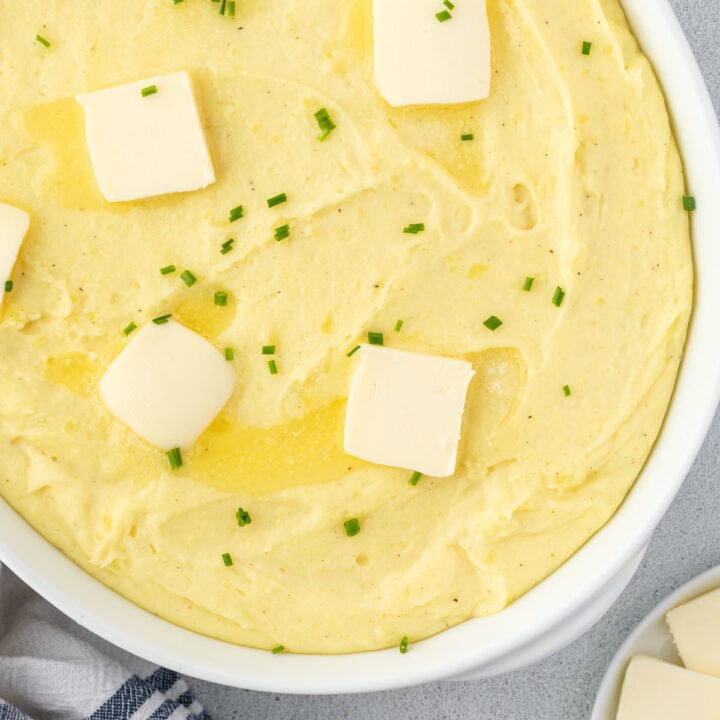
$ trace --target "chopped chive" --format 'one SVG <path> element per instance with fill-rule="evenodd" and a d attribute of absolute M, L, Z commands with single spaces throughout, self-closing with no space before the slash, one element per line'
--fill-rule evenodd
<path fill-rule="evenodd" d="M 408 637 L 404 636 L 401 640 L 399 648 L 400 653 L 403 654 L 407 653 L 408 647 Z"/>
<path fill-rule="evenodd" d="M 322 132 L 318 137 L 319 141 L 323 142 L 336 127 L 329 114 L 326 108 L 322 108 L 313 114 L 319 127 Z"/>
<path fill-rule="evenodd" d="M 285 647 L 283 645 L 279 645 L 272 649 L 272 654 L 279 654 L 284 652 L 285 651 Z"/>
<path fill-rule="evenodd" d="M 523 291 L 528 292 L 530 292 L 533 286 L 535 278 L 533 277 L 528 276 L 525 280 L 522 287 Z"/>
<path fill-rule="evenodd" d="M 192 287 L 197 281 L 197 277 L 189 270 L 184 270 L 180 274 L 180 278 L 188 287 Z"/>
<path fill-rule="evenodd" d="M 450 10 L 453 10 L 455 7 L 455 5 L 449 0 L 443 0 L 443 4 Z"/>
<path fill-rule="evenodd" d="M 227 0 L 221 0 L 221 3 L 219 13 L 224 16 L 226 10 Z"/>
<path fill-rule="evenodd" d="M 556 289 L 552 299 L 552 304 L 559 308 L 562 304 L 565 296 L 565 292 L 559 285 Z"/>
<path fill-rule="evenodd" d="M 352 537 L 356 535 L 360 532 L 360 524 L 357 518 L 353 518 L 344 522 L 344 526 L 347 537 Z"/>
<path fill-rule="evenodd" d="M 167 315 L 160 316 L 153 319 L 152 322 L 158 325 L 165 324 L 168 322 L 171 317 L 171 314 L 165 314 Z"/>
<path fill-rule="evenodd" d="M 685 211 L 692 212 L 696 210 L 696 200 L 694 196 L 683 196 L 683 207 Z"/>
<path fill-rule="evenodd" d="M 227 553 L 227 552 L 222 554 L 222 560 L 225 566 L 226 567 L 230 567 L 234 564 L 230 553 Z"/>
<path fill-rule="evenodd" d="M 184 0 L 173 0 L 173 4 L 175 5 L 179 4 Z"/>
<path fill-rule="evenodd" d="M 444 10 L 435 14 L 435 16 L 439 22 L 444 22 L 452 18 L 451 14 L 448 10 Z"/>
<path fill-rule="evenodd" d="M 175 470 L 183 466 L 183 462 L 180 448 L 174 448 L 166 453 L 172 470 Z"/>
<path fill-rule="evenodd" d="M 408 481 L 409 484 L 416 487 L 422 477 L 422 473 L 415 471 L 411 476 Z"/>
<path fill-rule="evenodd" d="M 226 361 L 230 362 L 234 360 L 234 349 L 230 347 L 226 347 L 224 351 Z"/>
<path fill-rule="evenodd" d="M 36 41 L 43 45 L 44 47 L 49 48 L 52 44 L 46 39 L 39 34 L 35 37 Z"/>
<path fill-rule="evenodd" d="M 268 208 L 272 208 L 287 201 L 287 197 L 286 193 L 282 193 L 267 199 Z"/>
<path fill-rule="evenodd" d="M 394 330 L 397 334 L 398 333 L 400 332 L 403 326 L 404 322 L 403 320 L 398 320 L 395 325 Z"/>
<path fill-rule="evenodd" d="M 588 41 L 584 41 L 582 45 L 582 54 L 585 55 L 590 55 L 592 46 L 592 43 Z"/>
<path fill-rule="evenodd" d="M 6 293 L 12 292 L 14 287 L 14 282 L 11 280 L 7 280 L 4 285 L 4 289 Z"/>
<path fill-rule="evenodd" d="M 565 396 L 565 397 L 569 397 L 571 394 L 571 390 L 569 385 L 565 385 L 563 388 L 563 392 Z"/>
<path fill-rule="evenodd" d="M 461 141 L 470 141 L 474 140 L 474 134 L 472 133 L 467 133 L 465 134 L 461 134 Z"/>
<path fill-rule="evenodd" d="M 221 247 L 220 251 L 222 255 L 229 253 L 233 248 L 233 246 L 235 241 L 233 237 L 224 242 Z"/>
<path fill-rule="evenodd" d="M 123 329 L 123 334 L 124 332 L 125 336 L 129 336 L 137 327 L 136 323 L 132 322 Z"/>
<path fill-rule="evenodd" d="M 156 85 L 152 85 L 142 89 L 141 92 L 142 97 L 146 97 L 157 93 L 158 89 Z"/>
<path fill-rule="evenodd" d="M 214 294 L 214 303 L 216 306 L 223 307 L 227 306 L 228 298 L 228 293 L 225 291 L 216 291 Z"/>
<path fill-rule="evenodd" d="M 368 340 L 369 344 L 374 345 L 384 345 L 384 337 L 383 333 L 373 332 L 368 332 Z"/>
<path fill-rule="evenodd" d="M 250 514 L 241 507 L 239 507 L 235 514 L 236 519 L 237 523 L 240 527 L 251 524 L 252 520 Z"/>
<path fill-rule="evenodd" d="M 347 357 L 350 357 L 360 350 L 361 346 L 359 345 L 357 345 L 347 353 Z"/>
<path fill-rule="evenodd" d="M 264 355 L 274 355 L 276 352 L 276 346 L 274 345 L 263 345 L 261 354 Z"/>
<path fill-rule="evenodd" d="M 290 233 L 290 228 L 288 224 L 284 225 L 274 229 L 274 237 L 276 241 L 280 241 L 285 239 L 289 237 Z"/>
<path fill-rule="evenodd" d="M 489 330 L 494 331 L 498 329 L 503 323 L 497 316 L 492 315 L 483 322 L 483 323 Z"/>
<path fill-rule="evenodd" d="M 160 269 L 161 276 L 162 275 L 167 275 L 176 272 L 176 266 L 174 265 L 169 265 Z"/>
<path fill-rule="evenodd" d="M 234 222 L 243 217 L 244 213 L 244 208 L 240 205 L 230 210 L 229 215 L 229 222 Z"/>
<path fill-rule="evenodd" d="M 189 270 L 186 270 L 181 273 L 180 278 L 188 287 L 192 287 L 197 281 L 197 277 Z"/>
<path fill-rule="evenodd" d="M 313 114 L 316 120 L 321 127 L 328 124 L 331 120 L 328 112 L 326 108 L 322 108 Z"/>
<path fill-rule="evenodd" d="M 425 230 L 425 223 L 413 223 L 408 225 L 408 226 L 404 228 L 403 232 L 409 234 L 417 234 Z"/>
<path fill-rule="evenodd" d="M 232 0 L 228 3 L 228 15 L 231 17 L 235 17 L 236 13 L 236 1 Z"/>
<path fill-rule="evenodd" d="M 268 361 L 268 365 L 269 371 L 271 375 L 275 375 L 278 374 L 278 370 L 276 360 L 272 359 L 272 360 Z"/>

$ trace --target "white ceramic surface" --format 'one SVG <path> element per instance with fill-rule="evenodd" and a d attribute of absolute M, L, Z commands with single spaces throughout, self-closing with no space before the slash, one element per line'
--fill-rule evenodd
<path fill-rule="evenodd" d="M 190 675 L 225 684 L 273 692 L 334 693 L 390 689 L 443 678 L 490 675 L 518 668 L 572 641 L 605 611 L 611 598 L 629 578 L 629 570 L 671 502 L 700 447 L 720 397 L 720 335 L 717 331 L 717 312 L 720 307 L 720 284 L 715 279 L 720 266 L 720 201 L 720 135 L 710 100 L 691 52 L 666 0 L 624 0 L 623 4 L 638 39 L 654 65 L 664 87 L 688 175 L 688 191 L 697 197 L 698 209 L 693 218 L 695 257 L 698 278 L 695 309 L 685 357 L 673 401 L 658 443 L 630 495 L 611 521 L 558 571 L 498 615 L 469 621 L 415 645 L 403 656 L 396 649 L 344 656 L 274 655 L 213 640 L 176 627 L 134 606 L 87 575 L 39 536 L 4 503 L 0 500 L 0 560 L 61 610 L 97 634 L 131 652 Z"/>
<path fill-rule="evenodd" d="M 447 681 L 463 681 L 476 680 L 511 672 L 522 667 L 527 667 L 541 661 L 563 648 L 590 629 L 610 608 L 625 589 L 633 577 L 644 557 L 646 548 L 636 556 L 592 598 L 565 617 L 562 623 L 562 632 L 555 626 L 541 636 L 533 639 L 524 646 L 514 648 L 504 656 L 493 659 L 492 663 L 477 670 L 447 679 Z"/>
<path fill-rule="evenodd" d="M 666 614 L 672 609 L 705 593 L 720 587 L 720 565 L 688 582 L 655 607 L 638 625 L 618 651 L 609 668 L 598 692 L 591 720 L 615 720 L 626 669 L 632 657 L 639 654 L 658 658 L 675 664 L 682 665 L 665 619 Z"/>

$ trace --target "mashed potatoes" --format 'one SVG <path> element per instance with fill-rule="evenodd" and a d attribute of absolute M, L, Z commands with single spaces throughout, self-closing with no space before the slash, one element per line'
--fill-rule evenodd
<path fill-rule="evenodd" d="M 200 632 L 250 646 L 327 653 L 374 649 L 428 636 L 472 616 L 497 612 L 552 572 L 608 520 L 628 492 L 656 438 L 674 384 L 691 306 L 692 268 L 682 169 L 660 89 L 614 0 L 489 0 L 494 75 L 489 100 L 463 106 L 389 109 L 373 86 L 370 0 L 243 1 L 232 19 L 207 0 L 119 3 L 97 0 L 89 13 L 61 0 L 29 0 L 0 6 L 0 200 L 29 210 L 33 221 L 0 316 L 0 494 L 42 534 L 98 579 L 152 612 Z M 353 360 L 346 353 L 371 331 L 385 332 L 386 345 L 470 360 L 474 365 L 456 476 L 409 486 L 407 472 L 360 462 L 342 452 L 344 407 Z M 218 179 L 205 191 L 126 204 L 105 203 L 94 180 L 75 94 L 181 69 L 191 72 Z M 107 412 L 98 394 L 98 380 L 128 341 L 121 330 L 168 312 L 220 348 L 234 348 L 237 389 L 228 406 L 172 473 L 163 452 L 145 443 Z M 321 144 L 313 112 L 326 106 L 338 128 Z M 262 344 L 275 344 L 278 375 L 269 374 Z M 359 517 L 361 533 L 347 538 L 342 522 Z M 287 222 L 291 237 L 276 243 L 272 230 Z M 186 268 L 200 279 L 189 289 L 177 276 Z M 265 200 L 284 191 L 289 201 L 270 210 Z M 229 225 L 228 211 L 241 203 L 246 217 Z M 237 527 L 236 508 L 248 510 L 253 524 Z M 227 307 L 213 305 L 216 290 L 230 293 Z M 504 322 L 494 333 L 482 323 L 493 314 Z M 423 234 L 402 233 L 408 223 L 425 223 Z M 558 285 L 567 293 L 559 308 L 551 300 Z M 158 270 L 171 263 L 179 273 L 163 277 Z M 221 255 L 221 244 L 233 237 L 234 250 Z M 49 49 L 33 40 L 38 32 L 52 43 Z"/>

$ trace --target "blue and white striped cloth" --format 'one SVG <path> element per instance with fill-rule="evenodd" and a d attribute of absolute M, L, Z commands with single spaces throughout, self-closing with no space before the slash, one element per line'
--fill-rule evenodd
<path fill-rule="evenodd" d="M 0 566 L 0 720 L 211 720 L 200 704 L 195 700 L 186 683 L 176 672 L 155 666 L 115 648 L 71 621 L 29 589 L 4 567 Z"/>

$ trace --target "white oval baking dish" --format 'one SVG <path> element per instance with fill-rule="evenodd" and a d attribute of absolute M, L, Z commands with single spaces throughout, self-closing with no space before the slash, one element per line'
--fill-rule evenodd
<path fill-rule="evenodd" d="M 697 197 L 698 208 L 692 219 L 697 280 L 695 305 L 686 352 L 674 397 L 659 440 L 631 493 L 611 521 L 554 574 L 499 614 L 469 621 L 413 646 L 404 656 L 397 649 L 340 656 L 278 655 L 228 644 L 181 629 L 135 606 L 83 572 L 36 533 L 0 499 L 0 560 L 63 612 L 107 640 L 135 654 L 190 675 L 224 684 L 264 691 L 295 693 L 338 693 L 385 690 L 440 679 L 481 677 L 516 669 L 540 659 L 573 641 L 605 612 L 633 575 L 648 539 L 677 492 L 702 443 L 720 398 L 720 338 L 717 315 L 720 304 L 720 241 L 720 138 L 715 113 L 695 61 L 667 0 L 623 0 L 624 9 L 642 47 L 652 62 L 666 93 L 687 174 L 688 191 Z"/>

